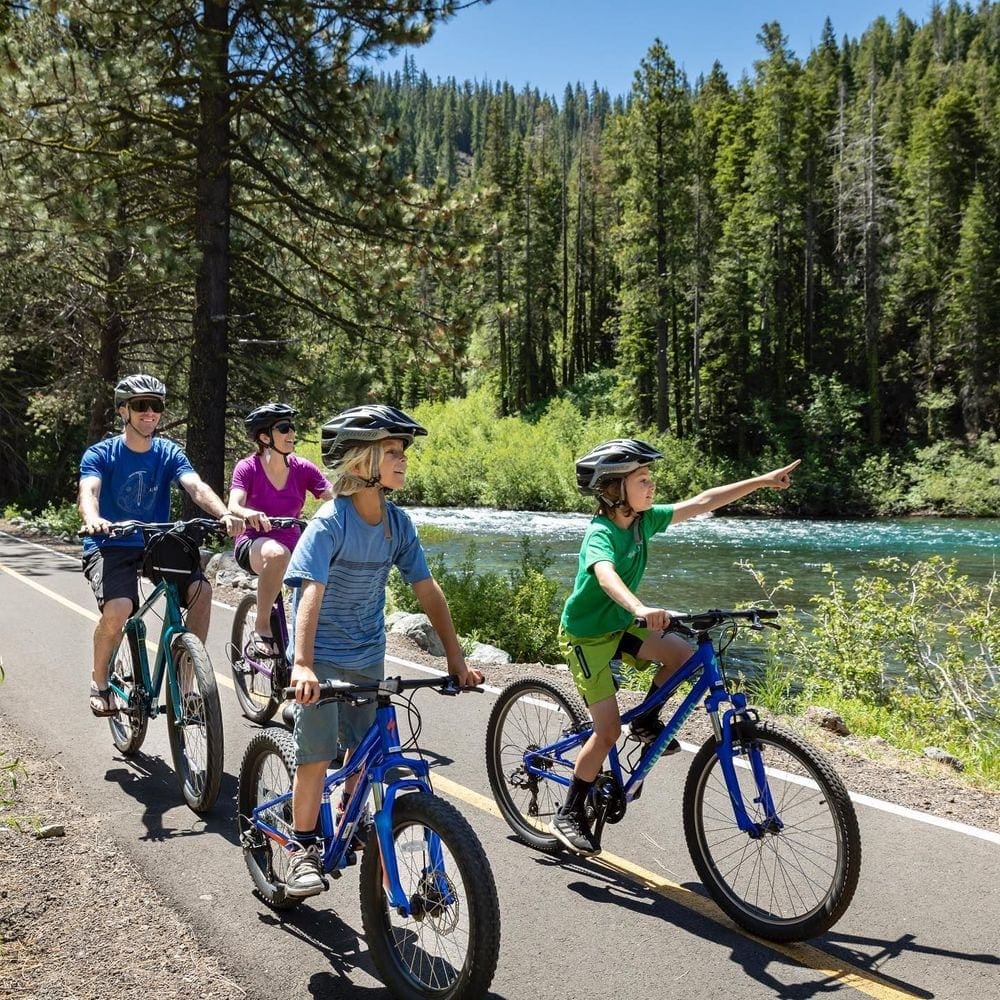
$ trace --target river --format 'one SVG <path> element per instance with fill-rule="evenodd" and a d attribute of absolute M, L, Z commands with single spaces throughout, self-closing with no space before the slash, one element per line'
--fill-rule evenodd
<path fill-rule="evenodd" d="M 640 596 L 648 602 L 681 611 L 723 606 L 743 606 L 761 599 L 762 593 L 750 575 L 737 566 L 742 559 L 752 564 L 772 584 L 784 576 L 794 579 L 794 587 L 778 601 L 805 609 L 812 594 L 829 592 L 824 566 L 831 565 L 846 583 L 871 572 L 871 561 L 894 554 L 910 562 L 935 555 L 957 560 L 959 571 L 982 583 L 1000 568 L 1000 519 L 956 519 L 922 518 L 833 521 L 709 516 L 683 522 L 651 540 L 647 570 Z M 589 515 L 518 512 L 479 508 L 412 508 L 407 508 L 418 528 L 429 524 L 448 531 L 448 537 L 437 541 L 438 532 L 428 531 L 423 545 L 431 558 L 442 552 L 451 568 L 459 564 L 470 541 L 477 545 L 477 565 L 484 570 L 504 570 L 519 563 L 521 536 L 548 548 L 553 560 L 550 571 L 567 593 L 575 575 L 580 542 L 589 519 Z"/>

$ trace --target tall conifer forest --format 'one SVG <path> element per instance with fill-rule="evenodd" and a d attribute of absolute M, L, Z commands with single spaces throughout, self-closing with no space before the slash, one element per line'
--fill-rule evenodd
<path fill-rule="evenodd" d="M 1000 4 L 936 6 L 925 23 L 877 17 L 859 39 L 839 37 L 828 19 L 812 52 L 793 53 L 778 23 L 761 25 L 753 74 L 730 80 L 720 66 L 692 81 L 654 36 L 625 96 L 574 83 L 558 96 L 490 81 L 430 80 L 408 56 L 401 71 L 386 74 L 369 55 L 421 41 L 440 19 L 461 15 L 450 3 L 277 1 L 269 4 L 110 0 L 106 5 L 6 3 L 0 16 L 0 500 L 35 503 L 70 497 L 79 451 L 113 426 L 109 389 L 118 375 L 141 369 L 159 374 L 170 385 L 169 423 L 201 472 L 217 487 L 238 446 L 238 415 L 264 398 L 286 398 L 318 418 L 369 398 L 409 407 L 485 389 L 501 416 L 533 418 L 557 395 L 635 430 L 669 435 L 738 470 L 761 454 L 818 454 L 847 477 L 891 457 L 961 452 L 996 476 L 1000 414 Z"/>

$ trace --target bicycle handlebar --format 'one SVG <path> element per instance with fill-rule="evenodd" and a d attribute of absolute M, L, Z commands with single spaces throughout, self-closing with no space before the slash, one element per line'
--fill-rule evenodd
<path fill-rule="evenodd" d="M 770 620 L 778 617 L 779 611 L 754 607 L 747 609 L 713 609 L 701 612 L 671 615 L 670 622 L 664 632 L 674 631 L 688 635 L 694 635 L 711 630 L 727 622 L 746 621 L 749 628 L 760 631 L 765 626 L 779 630 L 781 626 Z M 634 621 L 638 627 L 645 627 L 646 619 L 638 616 Z"/>
<path fill-rule="evenodd" d="M 360 684 L 333 680 L 319 682 L 320 697 L 316 703 L 332 700 L 341 701 L 351 701 L 363 695 L 370 694 L 389 696 L 398 694 L 405 690 L 436 687 L 444 695 L 452 696 L 467 692 L 483 693 L 481 687 L 460 687 L 452 675 L 406 680 L 398 676 L 387 677 L 376 683 Z M 282 691 L 282 699 L 287 700 L 295 699 L 295 687 L 285 687 Z"/>
<path fill-rule="evenodd" d="M 202 517 L 185 520 L 179 520 L 171 522 L 145 522 L 133 520 L 111 523 L 105 531 L 93 534 L 102 534 L 112 537 L 123 537 L 139 531 L 163 532 L 174 531 L 179 532 L 191 527 L 197 528 L 206 532 L 226 534 L 226 526 L 219 520 Z M 81 528 L 77 533 L 77 537 L 93 537 Z"/>
<path fill-rule="evenodd" d="M 287 528 L 296 527 L 304 529 L 308 523 L 306 519 L 291 517 L 267 517 L 272 528 Z"/>

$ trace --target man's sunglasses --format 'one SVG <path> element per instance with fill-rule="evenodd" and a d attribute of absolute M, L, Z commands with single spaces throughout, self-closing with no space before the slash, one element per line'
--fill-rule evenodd
<path fill-rule="evenodd" d="M 140 399 L 127 401 L 129 409 L 135 412 L 144 413 L 150 410 L 156 413 L 162 413 L 164 409 L 164 401 L 157 399 Z"/>
<path fill-rule="evenodd" d="M 279 433 L 286 434 L 294 430 L 294 424 L 289 421 L 283 421 L 272 425 L 272 429 L 278 431 Z"/>

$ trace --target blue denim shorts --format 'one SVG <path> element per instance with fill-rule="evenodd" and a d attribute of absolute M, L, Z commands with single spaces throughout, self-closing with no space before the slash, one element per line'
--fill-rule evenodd
<path fill-rule="evenodd" d="M 356 748 L 375 718 L 376 706 L 374 700 L 359 707 L 332 701 L 317 705 L 303 706 L 295 702 L 293 738 L 295 745 L 297 764 L 304 764 L 331 761 L 337 757 L 339 748 L 347 750 Z M 338 680 L 356 683 L 382 680 L 384 676 L 384 664 L 357 669 L 345 669 L 329 663 L 317 662 L 312 667 L 319 680 Z"/>

